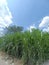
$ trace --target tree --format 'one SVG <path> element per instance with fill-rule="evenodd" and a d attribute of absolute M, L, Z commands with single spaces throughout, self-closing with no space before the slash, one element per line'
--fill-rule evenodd
<path fill-rule="evenodd" d="M 10 26 L 7 28 L 6 26 L 6 29 L 5 34 L 10 33 L 21 32 L 23 31 L 23 27 L 19 26 L 18 26 L 12 25 L 14 26 Z"/>

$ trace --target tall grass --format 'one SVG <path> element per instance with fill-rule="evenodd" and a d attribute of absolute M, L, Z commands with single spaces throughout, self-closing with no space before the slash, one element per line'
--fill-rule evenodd
<path fill-rule="evenodd" d="M 45 32 L 43 32 L 37 29 L 33 29 L 32 32 L 28 31 L 22 32 L 17 32 L 12 34 L 8 34 L 4 36 L 1 38 L 0 39 L 0 48 L 3 52 L 4 51 L 10 55 L 19 59 L 22 59 L 24 63 L 24 65 L 38 65 L 43 64 L 41 63 L 49 59 L 49 33 Z"/>

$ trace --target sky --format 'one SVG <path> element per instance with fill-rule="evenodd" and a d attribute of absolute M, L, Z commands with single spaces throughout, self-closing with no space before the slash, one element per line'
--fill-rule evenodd
<path fill-rule="evenodd" d="M 4 27 L 8 27 L 9 25 L 14 24 L 17 26 L 23 26 L 25 30 L 26 29 L 30 29 L 29 30 L 33 28 L 38 28 L 43 30 L 44 31 L 49 31 L 49 0 L 0 0 L 0 9 L 1 7 L 0 12 L 1 10 L 0 14 L 1 12 L 0 17 L 0 27 L 2 28 L 0 28 L 2 31 Z M 2 3 L 2 4 L 1 5 L 1 3 Z"/>
<path fill-rule="evenodd" d="M 23 26 L 26 30 L 29 26 L 29 30 L 31 28 L 41 28 L 44 30 L 48 29 L 46 26 L 47 26 L 49 22 L 49 0 L 8 0 L 8 5 L 10 9 L 10 11 L 11 11 L 13 16 L 13 20 L 14 24 L 21 26 Z M 44 21 L 44 25 L 43 23 Z M 45 28 L 44 26 L 45 25 Z M 43 29 L 43 28 L 44 28 L 45 29 Z M 45 23 L 45 22 L 46 22 L 46 23 Z M 47 22 L 48 22 L 48 23 L 47 23 Z"/>
<path fill-rule="evenodd" d="M 0 35 L 4 33 L 3 32 L 4 28 L 10 26 L 8 25 L 12 24 L 13 20 L 12 22 L 12 15 L 9 9 L 8 5 L 7 0 L 0 0 Z"/>

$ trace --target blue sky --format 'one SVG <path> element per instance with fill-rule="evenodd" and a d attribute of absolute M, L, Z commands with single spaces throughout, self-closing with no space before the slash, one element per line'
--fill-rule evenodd
<path fill-rule="evenodd" d="M 49 0 L 8 0 L 8 5 L 10 9 L 11 13 L 12 11 L 13 18 L 13 22 L 17 25 L 23 26 L 25 28 L 29 27 L 31 25 L 35 24 L 36 27 L 38 27 L 39 23 L 40 23 L 42 18 L 46 16 L 49 16 Z"/>
<path fill-rule="evenodd" d="M 15 24 L 15 25 L 24 27 L 25 31 L 27 29 L 31 30 L 33 28 L 38 28 L 43 30 L 44 31 L 49 31 L 49 0 L 0 0 L 0 31 L 2 34 L 1 30 L 2 32 L 6 26 L 7 27 L 11 24 Z"/>

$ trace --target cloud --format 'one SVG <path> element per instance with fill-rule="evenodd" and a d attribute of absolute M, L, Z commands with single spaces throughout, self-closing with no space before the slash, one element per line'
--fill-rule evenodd
<path fill-rule="evenodd" d="M 12 15 L 8 7 L 7 0 L 0 0 L 0 31 L 2 29 L 3 31 L 3 28 L 8 27 L 12 22 Z"/>
<path fill-rule="evenodd" d="M 49 16 L 45 16 L 42 20 L 40 24 L 39 25 L 40 28 L 47 27 L 49 26 Z"/>
<path fill-rule="evenodd" d="M 39 28 L 42 28 L 43 31 L 47 31 L 48 33 L 49 29 L 49 16 L 47 16 L 43 17 L 43 18 L 40 24 L 39 23 Z"/>
<path fill-rule="evenodd" d="M 44 31 L 49 32 L 49 27 L 45 28 L 44 27 L 43 31 L 46 32 Z"/>
<path fill-rule="evenodd" d="M 36 29 L 35 25 L 32 25 L 26 29 L 30 30 L 31 33 L 32 29 Z"/>

